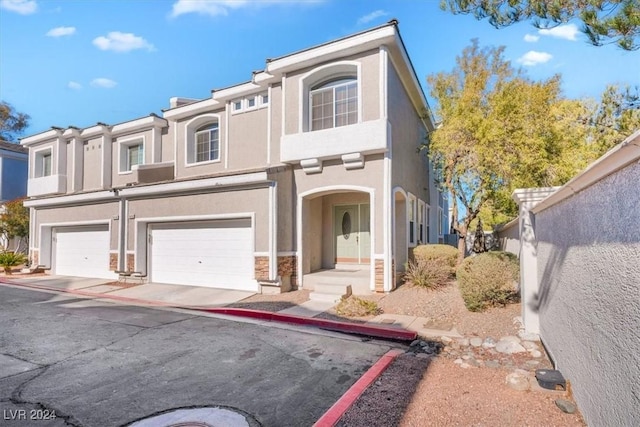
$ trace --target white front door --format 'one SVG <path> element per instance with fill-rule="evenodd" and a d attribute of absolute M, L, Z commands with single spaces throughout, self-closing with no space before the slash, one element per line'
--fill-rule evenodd
<path fill-rule="evenodd" d="M 109 251 L 110 233 L 107 225 L 100 225 L 96 226 L 64 227 L 53 228 L 53 274 L 93 278 L 116 279 L 116 274 L 109 270 Z"/>
<path fill-rule="evenodd" d="M 150 226 L 149 250 L 150 254 L 150 280 L 156 283 L 176 284 L 253 291 L 257 291 L 257 283 L 254 278 L 253 235 L 250 218 L 249 219 L 223 220 L 199 223 L 186 223 L 154 224 Z"/>
<path fill-rule="evenodd" d="M 370 262 L 370 204 L 357 204 L 355 205 L 336 206 L 334 212 L 335 255 L 335 260 L 336 264 L 343 263 L 359 263 L 364 264 Z"/>

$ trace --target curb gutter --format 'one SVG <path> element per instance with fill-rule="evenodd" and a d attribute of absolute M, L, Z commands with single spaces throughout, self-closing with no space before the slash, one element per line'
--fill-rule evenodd
<path fill-rule="evenodd" d="M 151 301 L 113 295 L 99 294 L 78 290 L 66 290 L 45 286 L 17 283 L 0 277 L 0 282 L 8 285 L 38 290 L 46 290 L 61 293 L 66 293 L 94 298 L 107 299 L 124 302 L 162 307 L 183 309 L 262 320 L 314 327 L 327 330 L 376 338 L 404 341 L 413 341 L 418 337 L 416 332 L 398 328 L 386 327 L 369 325 L 292 315 L 257 310 L 237 308 L 227 308 L 223 307 L 215 308 L 171 304 L 158 301 Z"/>

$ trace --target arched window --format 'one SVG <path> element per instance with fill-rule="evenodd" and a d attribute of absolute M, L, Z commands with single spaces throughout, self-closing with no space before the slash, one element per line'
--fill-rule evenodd
<path fill-rule="evenodd" d="M 336 79 L 325 81 L 311 88 L 309 95 L 310 109 L 310 130 L 312 131 L 337 127 L 358 123 L 358 90 L 356 77 L 342 77 Z"/>
<path fill-rule="evenodd" d="M 195 131 L 194 140 L 194 163 L 219 160 L 220 151 L 219 142 L 219 129 L 218 122 L 213 122 L 200 127 Z"/>

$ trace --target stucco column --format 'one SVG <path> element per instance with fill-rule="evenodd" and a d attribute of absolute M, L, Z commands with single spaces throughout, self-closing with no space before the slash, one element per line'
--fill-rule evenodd
<path fill-rule="evenodd" d="M 537 262 L 537 242 L 535 232 L 535 215 L 530 211 L 535 205 L 555 191 L 558 187 L 546 187 L 544 188 L 516 189 L 511 197 L 519 204 L 519 226 L 520 248 L 519 254 L 520 266 L 520 290 L 522 305 L 522 318 L 526 332 L 536 334 L 540 333 L 539 315 L 536 302 L 539 288 Z"/>

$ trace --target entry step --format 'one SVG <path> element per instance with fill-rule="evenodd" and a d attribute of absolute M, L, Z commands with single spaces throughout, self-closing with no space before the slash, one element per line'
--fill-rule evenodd
<path fill-rule="evenodd" d="M 311 292 L 309 296 L 310 300 L 316 301 L 335 302 L 340 302 L 341 298 L 350 296 L 352 293 L 351 285 L 344 285 L 328 283 L 317 283 L 315 286 L 314 292 Z"/>

